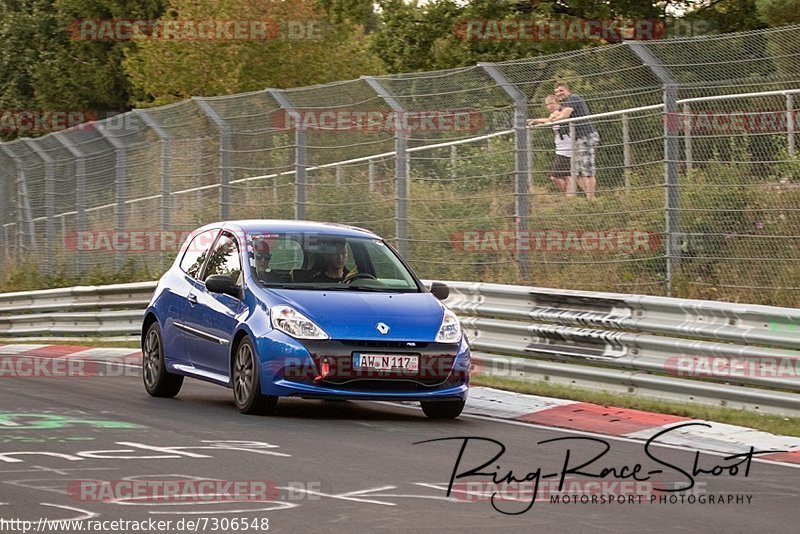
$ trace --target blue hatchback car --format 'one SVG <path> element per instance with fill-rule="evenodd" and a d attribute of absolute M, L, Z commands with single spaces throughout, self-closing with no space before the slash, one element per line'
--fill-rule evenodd
<path fill-rule="evenodd" d="M 379 236 L 356 227 L 300 221 L 256 220 L 209 224 L 193 232 L 183 245 L 171 269 L 161 278 L 144 318 L 142 336 L 144 386 L 151 396 L 172 397 L 178 394 L 186 375 L 232 388 L 237 409 L 243 413 L 273 413 L 281 396 L 321 399 L 388 400 L 419 401 L 428 418 L 454 418 L 460 416 L 468 394 L 470 359 L 469 346 L 455 314 L 439 301 L 448 298 L 448 286 L 436 282 L 428 290 L 397 252 Z"/>

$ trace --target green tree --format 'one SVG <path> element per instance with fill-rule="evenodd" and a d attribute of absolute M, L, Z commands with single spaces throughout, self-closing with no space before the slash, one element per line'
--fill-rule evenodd
<path fill-rule="evenodd" d="M 499 61 L 567 51 L 606 43 L 600 39 L 580 40 L 561 39 L 521 40 L 483 39 L 464 30 L 469 21 L 526 20 L 539 21 L 563 20 L 656 19 L 664 16 L 664 8 L 644 0 L 624 0 L 617 2 L 598 2 L 590 0 L 575 0 L 568 3 L 557 0 L 545 0 L 537 2 L 517 0 L 500 1 L 494 0 L 476 0 L 465 2 L 454 0 L 435 0 L 422 4 L 400 0 L 379 0 L 382 26 L 372 37 L 372 47 L 391 72 L 400 72 L 452 68 L 472 65 L 481 61 Z"/>
<path fill-rule="evenodd" d="M 276 22 L 279 32 L 271 38 L 262 40 L 144 40 L 128 51 L 124 64 L 125 71 L 139 95 L 137 105 L 160 105 L 195 96 L 223 95 L 272 87 L 281 88 L 310 85 L 357 77 L 364 74 L 380 73 L 382 69 L 379 59 L 368 51 L 362 27 L 348 21 L 328 23 L 311 0 L 295 0 L 291 2 L 272 0 L 172 0 L 162 20 L 268 20 Z M 299 24 L 305 30 L 289 32 Z"/>
<path fill-rule="evenodd" d="M 756 10 L 760 19 L 771 27 L 781 26 L 788 24 L 796 24 L 800 23 L 800 0 L 755 0 Z"/>
<path fill-rule="evenodd" d="M 0 109 L 92 110 L 100 116 L 107 111 L 119 112 L 129 109 L 131 87 L 121 67 L 124 48 L 134 45 L 129 42 L 109 41 L 105 42 L 81 40 L 70 31 L 82 19 L 149 19 L 159 16 L 163 8 L 163 0 L 22 0 L 16 1 L 0 0 Z M 4 137 L 15 137 L 17 133 L 9 132 Z"/>

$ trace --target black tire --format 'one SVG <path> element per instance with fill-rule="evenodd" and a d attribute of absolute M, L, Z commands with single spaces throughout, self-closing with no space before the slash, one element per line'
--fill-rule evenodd
<path fill-rule="evenodd" d="M 166 368 L 163 349 L 163 340 L 159 324 L 155 321 L 148 329 L 143 341 L 142 348 L 143 357 L 142 370 L 143 382 L 146 390 L 151 396 L 169 398 L 174 397 L 180 392 L 185 376 L 169 373 Z"/>
<path fill-rule="evenodd" d="M 260 379 L 258 369 L 258 362 L 252 342 L 246 337 L 241 340 L 235 351 L 232 366 L 232 384 L 236 408 L 243 414 L 257 415 L 275 413 L 278 397 L 262 395 L 260 387 Z"/>
<path fill-rule="evenodd" d="M 454 401 L 421 401 L 421 407 L 426 416 L 431 419 L 455 419 L 461 414 L 465 405 L 465 400 L 456 400 Z"/>

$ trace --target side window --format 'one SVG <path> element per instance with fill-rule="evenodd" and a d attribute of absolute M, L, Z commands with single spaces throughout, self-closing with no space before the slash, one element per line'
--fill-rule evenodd
<path fill-rule="evenodd" d="M 180 268 L 190 276 L 194 278 L 198 278 L 199 272 L 205 260 L 219 230 L 214 229 L 203 232 L 194 236 L 186 250 L 180 264 Z"/>
<path fill-rule="evenodd" d="M 413 285 L 413 280 L 406 274 L 400 271 L 396 258 L 394 258 L 390 250 L 380 242 L 376 240 L 375 245 L 366 247 L 371 262 L 375 271 L 375 276 L 380 280 L 402 280 Z"/>
<path fill-rule="evenodd" d="M 212 275 L 225 275 L 231 277 L 238 285 L 242 286 L 241 273 L 241 264 L 238 244 L 235 238 L 228 233 L 224 233 L 220 238 L 216 246 L 210 256 L 203 276 L 203 280 Z"/>
<path fill-rule="evenodd" d="M 289 238 L 280 238 L 270 243 L 271 259 L 270 264 L 270 268 L 274 270 L 289 270 L 301 268 L 303 263 L 303 251 L 301 246 L 296 240 Z"/>

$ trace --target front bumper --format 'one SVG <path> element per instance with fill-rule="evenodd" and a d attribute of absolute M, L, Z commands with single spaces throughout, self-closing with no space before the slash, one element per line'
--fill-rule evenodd
<path fill-rule="evenodd" d="M 308 398 L 323 398 L 377 400 L 466 400 L 469 384 L 470 352 L 465 338 L 459 344 L 446 344 L 427 342 L 336 340 L 313 341 L 307 340 L 299 341 L 286 337 L 281 344 L 282 349 L 277 356 L 270 356 L 269 347 L 260 347 L 262 394 L 277 396 L 296 396 Z M 385 371 L 353 369 L 352 363 L 355 352 L 374 354 L 413 355 L 419 356 L 419 371 L 412 372 L 397 370 Z M 287 350 L 288 340 L 295 350 Z"/>

